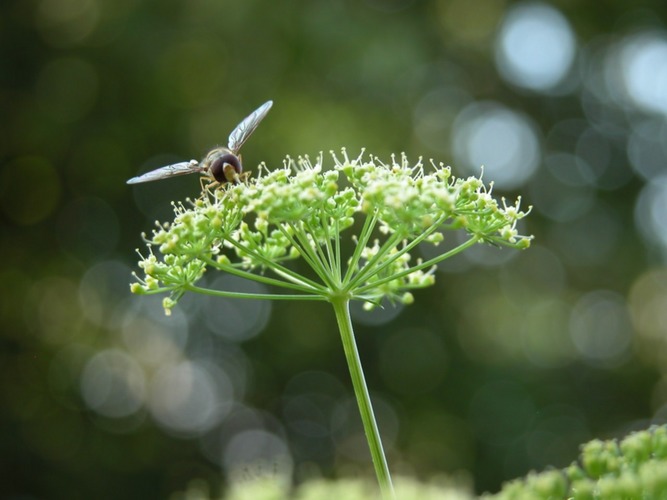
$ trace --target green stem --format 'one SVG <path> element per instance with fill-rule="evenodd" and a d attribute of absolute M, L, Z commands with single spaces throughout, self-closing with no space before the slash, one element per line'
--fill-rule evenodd
<path fill-rule="evenodd" d="M 404 237 L 398 233 L 393 233 L 380 247 L 378 251 L 362 266 L 358 273 L 351 276 L 351 280 L 346 285 L 348 289 L 356 288 L 359 283 L 363 283 L 367 278 L 369 276 L 377 273 L 376 263 L 381 261 L 391 250 L 396 248 Z"/>
<path fill-rule="evenodd" d="M 210 266 L 224 272 L 250 280 L 280 287 L 301 291 L 305 293 L 324 294 L 325 289 L 315 283 L 309 283 L 306 279 L 295 273 L 290 271 L 290 275 L 285 275 L 281 274 L 281 269 L 277 269 L 271 268 L 272 271 L 280 276 L 285 278 L 285 280 L 279 280 L 240 269 L 232 265 L 221 264 L 215 260 L 209 257 L 198 257 Z"/>
<path fill-rule="evenodd" d="M 303 229 L 301 224 L 290 223 L 289 226 L 292 229 L 293 235 L 288 232 L 285 227 L 281 224 L 279 229 L 298 251 L 300 255 L 308 264 L 311 268 L 320 278 L 325 285 L 330 288 L 333 286 L 330 280 L 331 275 L 326 272 L 327 266 L 320 260 L 318 255 L 313 249 L 311 242 L 308 238 L 307 234 Z"/>
<path fill-rule="evenodd" d="M 326 300 L 326 298 L 321 295 L 309 294 L 305 295 L 293 294 L 282 294 L 260 293 L 238 292 L 208 289 L 191 284 L 188 284 L 182 287 L 183 290 L 212 296 L 227 298 L 252 299 L 267 300 L 306 300 L 313 301 Z M 163 289 L 159 291 L 169 291 L 169 289 Z M 153 294 L 153 291 L 145 294 Z"/>
<path fill-rule="evenodd" d="M 335 240 L 336 262 L 339 277 L 342 277 L 343 268 L 342 265 L 341 242 L 340 232 L 341 234 L 340 222 L 337 217 L 335 220 L 335 233 L 337 236 Z"/>
<path fill-rule="evenodd" d="M 364 225 L 360 233 L 359 239 L 356 243 L 353 255 L 349 262 L 348 267 L 343 280 L 343 283 L 347 285 L 355 274 L 364 249 L 367 245 L 370 239 L 377 222 L 377 213 L 373 213 L 375 214 L 369 215 L 365 218 Z"/>
<path fill-rule="evenodd" d="M 324 231 L 325 237 L 324 243 L 319 246 L 325 246 L 327 254 L 327 260 L 329 263 L 329 267 L 333 276 L 337 278 L 336 284 L 340 286 L 341 276 L 341 269 L 338 263 L 337 255 L 333 248 L 331 238 L 328 236 L 333 233 L 338 240 L 339 236 L 339 231 L 332 232 L 329 224 L 330 220 L 326 213 L 322 213 L 320 216 L 320 223 L 321 227 Z"/>
<path fill-rule="evenodd" d="M 303 284 L 305 286 L 309 286 L 319 291 L 321 288 L 318 284 L 300 275 L 277 263 L 275 259 L 269 259 L 246 246 L 240 244 L 233 239 L 229 238 L 225 240 L 237 249 L 239 255 L 245 253 L 253 257 L 264 264 L 269 269 L 280 276 L 290 280 L 297 285 Z M 221 267 L 213 260 L 210 265 L 212 265 L 217 268 Z"/>
<path fill-rule="evenodd" d="M 407 240 L 408 238 L 395 233 L 383 243 L 380 249 L 363 267 L 350 281 L 348 285 L 349 288 L 360 286 L 369 276 L 377 274 L 390 265 L 404 254 L 419 244 L 435 232 L 438 228 L 449 216 L 443 214 L 432 226 L 406 244 L 402 248 L 398 248 L 398 244 L 401 239 Z M 393 249 L 399 250 L 389 258 L 384 259 L 385 255 Z M 383 259 L 382 265 L 376 266 L 376 263 L 381 261 Z M 389 281 L 393 280 L 396 276 L 392 276 Z"/>
<path fill-rule="evenodd" d="M 394 500 L 395 498 L 392 482 L 376 421 L 374 416 L 370 397 L 365 380 L 354 336 L 349 310 L 349 299 L 345 297 L 334 297 L 329 300 L 333 305 L 341 336 L 344 350 L 354 389 L 367 441 L 369 446 L 376 475 L 384 500 Z"/>
<path fill-rule="evenodd" d="M 479 238 L 472 237 L 463 243 L 454 248 L 427 261 L 421 263 L 389 276 L 358 287 L 354 290 L 355 294 L 362 294 L 368 290 L 375 288 L 383 284 L 403 277 L 414 272 L 431 267 L 446 259 L 451 257 L 461 252 L 479 242 Z"/>
<path fill-rule="evenodd" d="M 328 251 L 331 249 L 325 236 L 325 242 L 323 243 L 313 240 L 315 243 L 314 247 L 315 253 L 319 260 L 319 264 L 324 268 L 326 277 L 332 278 L 336 275 L 333 266 L 332 254 Z M 318 231 L 310 225 L 307 220 L 303 222 L 303 224 L 306 230 L 306 234 L 310 234 L 314 239 L 314 235 L 318 234 Z M 326 235 L 326 229 L 322 226 L 323 232 Z M 324 253 L 323 246 L 327 250 L 327 254 Z M 331 285 L 335 285 L 335 282 L 331 282 Z"/>

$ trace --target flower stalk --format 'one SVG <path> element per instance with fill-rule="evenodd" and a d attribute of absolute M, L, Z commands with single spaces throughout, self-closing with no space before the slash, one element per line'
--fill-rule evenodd
<path fill-rule="evenodd" d="M 145 274 L 132 285 L 132 291 L 141 294 L 170 293 L 162 302 L 168 314 L 185 292 L 193 292 L 222 297 L 253 298 L 265 300 L 317 300 L 330 302 L 334 309 L 356 397 L 379 484 L 385 498 L 393 498 L 393 487 L 358 353 L 349 312 L 350 300 L 363 301 L 366 309 L 376 307 L 385 300 L 406 304 L 413 302 L 412 290 L 429 287 L 435 282 L 436 264 L 478 243 L 522 249 L 529 247 L 532 237 L 518 234 L 517 223 L 529 213 L 520 209 L 520 198 L 513 205 L 499 204 L 481 180 L 475 177 L 460 179 L 454 177 L 448 166 L 432 164 L 428 173 L 420 161 L 412 165 L 404 155 L 385 164 L 375 157 L 360 156 L 351 160 L 343 149 L 341 156 L 333 155 L 334 166 L 325 170 L 321 155 L 314 164 L 307 158 L 287 159 L 282 169 L 269 170 L 261 165 L 258 175 L 247 183 L 231 184 L 215 189 L 208 186 L 197 200 L 174 205 L 174 222 L 157 226 L 150 238 L 145 236 L 150 252 L 138 262 Z M 283 292 L 249 293 L 202 288 L 196 284 L 205 272 L 218 271 L 253 280 Z M 465 241 L 426 261 L 412 256 L 419 245 L 438 245 L 446 239 L 445 234 L 454 231 L 465 234 Z M 289 263 L 300 258 L 313 273 L 314 277 L 305 276 Z M 345 252 L 345 238 L 355 246 L 350 255 Z"/>
<path fill-rule="evenodd" d="M 394 490 L 388 465 L 382 444 L 380 434 L 374 414 L 357 347 L 349 311 L 349 300 L 344 297 L 337 297 L 330 300 L 334 309 L 353 386 L 375 472 L 383 497 L 387 499 L 394 499 Z"/>

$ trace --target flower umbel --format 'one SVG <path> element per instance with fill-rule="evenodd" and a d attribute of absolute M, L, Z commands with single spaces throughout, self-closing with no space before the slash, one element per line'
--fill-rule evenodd
<path fill-rule="evenodd" d="M 529 211 L 520 210 L 520 198 L 514 204 L 498 203 L 479 178 L 458 179 L 453 176 L 449 167 L 431 164 L 428 173 L 420 161 L 411 165 L 404 154 L 384 164 L 378 158 L 361 155 L 351 160 L 343 149 L 340 155 L 333 154 L 333 168 L 324 171 L 322 155 L 313 163 L 308 158 L 286 159 L 283 168 L 271 171 L 262 166 L 259 175 L 246 184 L 228 185 L 224 188 L 206 190 L 198 200 L 176 205 L 174 222 L 158 226 L 147 241 L 152 251 L 139 262 L 146 276 L 132 287 L 133 292 L 148 294 L 171 292 L 171 307 L 185 291 L 202 291 L 195 284 L 207 270 L 212 269 L 234 274 L 289 290 L 290 294 L 266 294 L 256 298 L 324 300 L 342 296 L 350 300 L 362 300 L 372 307 L 384 298 L 405 303 L 412 300 L 411 290 L 434 284 L 434 265 L 478 242 L 521 248 L 529 247 L 531 237 L 519 235 L 516 225 Z M 411 253 L 419 243 L 440 244 L 445 229 L 463 230 L 468 234 L 465 242 L 427 261 L 412 257 Z M 286 261 L 302 258 L 314 272 L 317 279 L 309 278 L 289 269 Z M 348 256 L 343 253 L 343 238 L 347 233 L 355 248 Z M 213 294 L 248 297 L 240 293 L 208 290 Z M 157 248 L 163 258 L 157 259 L 151 248 Z"/>
<path fill-rule="evenodd" d="M 520 199 L 509 206 L 503 198 L 500 206 L 479 178 L 456 179 L 448 166 L 431 164 L 427 170 L 420 161 L 412 165 L 403 154 L 385 164 L 375 157 L 362 155 L 352 160 L 344 149 L 340 155 L 333 154 L 333 166 L 325 171 L 321 155 L 313 164 L 308 158 L 287 159 L 282 168 L 271 171 L 260 165 L 259 175 L 247 183 L 229 184 L 217 189 L 206 188 L 198 200 L 174 205 L 175 217 L 173 222 L 158 226 L 147 241 L 150 253 L 138 263 L 146 275 L 131 286 L 133 292 L 147 294 L 171 292 L 162 303 L 168 313 L 186 291 L 190 291 L 223 297 L 267 299 L 328 301 L 333 307 L 376 474 L 384 497 L 393 498 L 393 488 L 357 350 L 349 310 L 350 300 L 364 301 L 367 308 L 376 307 L 383 299 L 408 304 L 413 301 L 412 290 L 426 287 L 435 283 L 435 265 L 477 243 L 484 243 L 521 249 L 529 247 L 531 237 L 518 235 L 517 222 L 529 213 L 520 209 Z M 284 289 L 282 293 L 252 294 L 198 287 L 196 282 L 211 268 Z M 446 229 L 466 232 L 465 241 L 426 261 L 411 254 L 419 244 L 438 245 L 443 242 Z M 307 276 L 289 266 L 289 261 L 301 258 L 312 272 Z M 155 247 L 163 257 L 156 257 Z"/>

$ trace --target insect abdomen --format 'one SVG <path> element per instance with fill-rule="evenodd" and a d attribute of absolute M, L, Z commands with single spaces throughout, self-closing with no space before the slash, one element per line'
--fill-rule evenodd
<path fill-rule="evenodd" d="M 243 171 L 241 163 L 239 159 L 235 154 L 227 153 L 214 160 L 210 168 L 210 173 L 218 183 L 233 182 Z M 233 168 L 225 168 L 225 164 L 230 166 Z"/>

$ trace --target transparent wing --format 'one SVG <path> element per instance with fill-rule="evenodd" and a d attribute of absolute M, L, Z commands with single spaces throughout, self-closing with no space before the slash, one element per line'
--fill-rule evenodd
<path fill-rule="evenodd" d="M 162 167 L 133 178 L 128 180 L 126 184 L 133 184 L 153 181 L 175 176 L 185 175 L 195 173 L 207 171 L 207 168 L 202 166 L 195 160 L 191 160 L 188 162 L 182 162 Z"/>
<path fill-rule="evenodd" d="M 229 137 L 228 148 L 236 155 L 245 142 L 254 131 L 266 115 L 272 106 L 273 102 L 270 100 L 265 103 L 258 108 L 237 125 L 235 129 L 231 133 Z"/>

